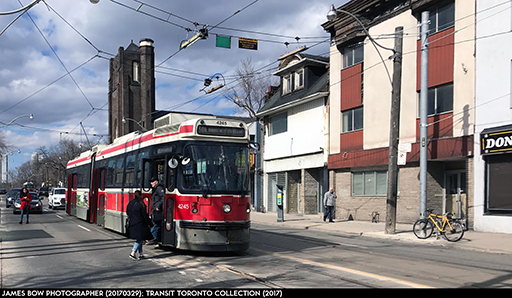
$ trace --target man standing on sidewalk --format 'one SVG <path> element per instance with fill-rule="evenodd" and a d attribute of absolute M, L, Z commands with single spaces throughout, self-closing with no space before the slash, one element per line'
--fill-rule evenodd
<path fill-rule="evenodd" d="M 163 186 L 159 184 L 158 178 L 151 178 L 150 181 L 152 188 L 151 214 L 151 218 L 153 222 L 153 227 L 151 228 L 151 232 L 154 238 L 146 244 L 150 244 L 149 245 L 153 244 L 157 244 L 160 240 L 160 227 L 162 223 L 163 219 L 163 204 L 165 196 L 165 190 Z"/>
<path fill-rule="evenodd" d="M 333 190 L 333 188 L 330 188 L 329 191 L 324 194 L 324 198 L 323 201 L 325 209 L 323 220 L 325 222 L 328 215 L 329 217 L 329 222 L 333 222 L 334 201 L 337 197 Z"/>

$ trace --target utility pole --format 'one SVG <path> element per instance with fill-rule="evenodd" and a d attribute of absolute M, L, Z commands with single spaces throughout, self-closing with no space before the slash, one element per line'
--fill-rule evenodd
<path fill-rule="evenodd" d="M 428 49 L 429 15 L 429 11 L 422 12 L 421 25 L 421 78 L 420 101 L 420 206 L 419 211 L 420 218 L 426 218 L 427 200 L 427 147 L 428 125 L 427 127 L 428 117 L 427 105 L 428 99 L 428 58 L 429 53 Z"/>
<path fill-rule="evenodd" d="M 393 62 L 392 95 L 391 107 L 390 124 L 389 153 L 387 185 L 387 198 L 386 217 L 385 234 L 395 234 L 396 228 L 396 212 L 397 194 L 398 166 L 397 162 L 398 154 L 399 133 L 400 121 L 401 84 L 402 74 L 402 62 L 403 40 L 403 27 L 395 27 L 395 50 Z"/>

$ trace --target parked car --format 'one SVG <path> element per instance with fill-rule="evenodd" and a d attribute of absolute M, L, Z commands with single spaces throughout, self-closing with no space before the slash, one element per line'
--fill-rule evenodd
<path fill-rule="evenodd" d="M 32 199 L 29 213 L 43 213 L 43 206 L 42 202 L 39 198 L 37 193 L 35 192 L 30 192 Z M 18 192 L 16 198 L 14 202 L 13 214 L 20 213 L 22 213 L 20 209 L 21 205 L 20 192 Z"/>
<path fill-rule="evenodd" d="M 39 196 L 49 197 L 49 188 L 47 187 L 41 187 L 39 190 Z"/>
<path fill-rule="evenodd" d="M 66 205 L 66 188 L 53 188 L 50 192 L 50 194 L 48 198 L 48 204 L 50 209 L 54 209 L 61 208 L 65 209 Z"/>
<path fill-rule="evenodd" d="M 6 194 L 7 192 L 7 190 L 3 188 L 1 189 L 0 190 L 0 194 Z"/>
<path fill-rule="evenodd" d="M 21 188 L 13 188 L 7 193 L 6 198 L 6 208 L 12 207 L 14 204 L 14 202 L 17 194 L 19 197 L 19 194 L 21 190 Z"/>

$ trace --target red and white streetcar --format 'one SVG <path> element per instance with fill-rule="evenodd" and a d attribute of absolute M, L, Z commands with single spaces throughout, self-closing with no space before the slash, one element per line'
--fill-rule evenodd
<path fill-rule="evenodd" d="M 148 180 L 152 177 L 157 177 L 166 190 L 164 205 L 164 218 L 161 229 L 161 244 L 187 250 L 208 251 L 243 251 L 249 247 L 250 212 L 249 157 L 250 150 L 258 150 L 258 144 L 250 142 L 246 122 L 229 119 L 221 119 L 214 116 L 203 116 L 172 113 L 155 120 L 155 129 L 144 133 L 134 132 L 119 138 L 109 145 L 98 145 L 67 163 L 67 213 L 87 221 L 121 233 L 125 233 L 126 207 L 129 201 L 133 199 L 135 190 L 141 190 L 150 214 L 151 198 L 151 187 Z M 175 118 L 184 119 L 176 123 Z"/>

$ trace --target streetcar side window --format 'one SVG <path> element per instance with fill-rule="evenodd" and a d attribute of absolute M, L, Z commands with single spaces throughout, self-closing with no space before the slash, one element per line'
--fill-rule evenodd
<path fill-rule="evenodd" d="M 151 177 L 151 164 L 149 160 L 146 160 L 142 163 L 144 163 L 144 178 L 142 182 L 143 188 L 146 189 L 151 188 L 151 186 L 149 180 Z"/>
<path fill-rule="evenodd" d="M 115 163 L 115 161 L 114 159 L 110 159 L 108 162 L 107 174 L 106 181 L 107 186 L 113 186 L 114 184 Z"/>
<path fill-rule="evenodd" d="M 147 186 L 142 180 L 143 160 L 145 158 L 147 158 L 148 154 L 148 152 L 147 151 L 143 151 L 139 153 L 137 157 L 137 167 L 136 172 L 137 170 L 136 177 L 136 184 L 138 187 L 143 186 Z M 146 175 L 144 176 L 148 179 L 151 178 Z"/>
<path fill-rule="evenodd" d="M 76 186 L 79 188 L 87 188 L 90 180 L 90 165 L 83 165 L 76 168 L 77 177 Z"/>
<path fill-rule="evenodd" d="M 125 186 L 131 186 L 134 184 L 135 178 L 135 162 L 136 158 L 135 154 L 130 154 L 132 155 L 128 155 L 126 159 L 126 165 L 125 169 L 126 171 Z"/>
<path fill-rule="evenodd" d="M 117 159 L 116 164 L 116 172 L 115 185 L 121 187 L 122 187 L 123 181 L 124 159 L 125 158 L 121 157 Z"/>

